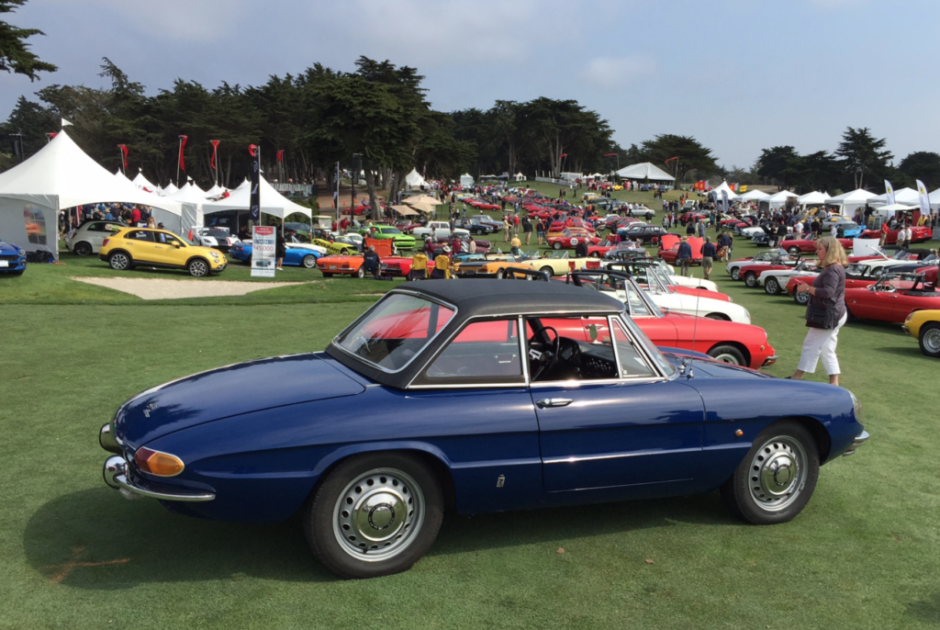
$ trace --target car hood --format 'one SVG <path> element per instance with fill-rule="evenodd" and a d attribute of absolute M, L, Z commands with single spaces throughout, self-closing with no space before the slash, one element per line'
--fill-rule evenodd
<path fill-rule="evenodd" d="M 685 378 L 681 374 L 684 361 L 688 362 L 693 378 L 744 378 L 750 377 L 759 378 L 774 378 L 758 370 L 717 361 L 698 352 L 670 348 L 667 352 L 663 353 L 664 357 L 673 364 L 680 374 L 680 378 Z"/>
<path fill-rule="evenodd" d="M 19 247 L 12 244 L 0 241 L 0 253 L 6 254 L 10 254 L 19 255 L 20 251 Z"/>
<path fill-rule="evenodd" d="M 144 391 L 123 404 L 114 417 L 114 429 L 117 436 L 133 448 L 174 432 L 211 421 L 266 409 L 302 403 L 356 395 L 365 391 L 365 386 L 346 374 L 347 370 L 322 353 L 274 357 L 232 365 L 192 375 Z"/>

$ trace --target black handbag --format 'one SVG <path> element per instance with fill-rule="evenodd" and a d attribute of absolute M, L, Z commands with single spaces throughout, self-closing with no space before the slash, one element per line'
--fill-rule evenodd
<path fill-rule="evenodd" d="M 811 301 L 807 307 L 805 318 L 806 318 L 806 326 L 821 329 L 832 329 L 835 324 L 835 306 L 830 304 L 824 305 Z"/>

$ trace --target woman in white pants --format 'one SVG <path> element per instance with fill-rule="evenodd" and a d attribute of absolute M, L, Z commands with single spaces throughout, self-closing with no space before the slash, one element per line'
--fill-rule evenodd
<path fill-rule="evenodd" d="M 807 306 L 807 312 L 813 307 L 830 307 L 834 310 L 832 328 L 826 329 L 811 327 L 806 336 L 797 370 L 789 378 L 800 381 L 804 373 L 814 373 L 818 362 L 821 359 L 829 377 L 830 384 L 839 385 L 840 369 L 836 353 L 838 332 L 847 320 L 847 311 L 844 303 L 846 254 L 839 241 L 832 237 L 823 237 L 816 241 L 815 246 L 820 266 L 823 270 L 815 279 L 812 285 L 802 284 L 797 288 L 798 292 L 807 292 L 811 295 L 810 302 Z"/>

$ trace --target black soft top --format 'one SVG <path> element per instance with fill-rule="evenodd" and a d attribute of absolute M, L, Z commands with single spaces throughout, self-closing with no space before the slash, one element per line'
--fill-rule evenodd
<path fill-rule="evenodd" d="M 425 296 L 432 300 L 456 306 L 457 313 L 422 352 L 401 371 L 390 373 L 377 369 L 340 349 L 332 342 L 326 349 L 327 354 L 349 368 L 381 384 L 399 389 L 405 389 L 428 362 L 466 321 L 473 318 L 521 315 L 563 316 L 568 315 L 603 315 L 623 313 L 626 306 L 617 299 L 601 293 L 553 281 L 498 280 L 486 279 L 461 279 L 457 280 L 429 280 L 402 285 L 387 294 L 411 293 Z"/>

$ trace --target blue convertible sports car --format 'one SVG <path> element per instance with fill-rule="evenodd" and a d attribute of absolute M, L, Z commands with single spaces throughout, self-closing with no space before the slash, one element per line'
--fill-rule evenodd
<path fill-rule="evenodd" d="M 789 522 L 805 507 L 814 490 L 821 465 L 850 454 L 869 437 L 859 422 L 860 404 L 848 390 L 820 383 L 784 380 L 701 357 L 660 353 L 624 313 L 624 304 L 605 295 L 558 283 L 431 280 L 394 289 L 333 340 L 325 352 L 269 358 L 220 368 L 155 387 L 126 401 L 99 433 L 100 445 L 114 454 L 104 464 L 105 483 L 127 495 L 152 496 L 176 513 L 233 521 L 282 520 L 300 511 L 311 550 L 329 569 L 346 578 L 367 578 L 408 570 L 429 548 L 439 531 L 445 504 L 464 514 L 710 492 L 718 487 L 733 512 L 753 524 Z"/>
<path fill-rule="evenodd" d="M 283 264 L 291 266 L 302 266 L 309 269 L 316 269 L 316 262 L 323 254 L 308 247 L 299 246 L 295 243 L 287 242 Z M 228 253 L 230 257 L 245 263 L 250 263 L 253 249 L 251 242 L 239 242 L 232 245 Z"/>
<path fill-rule="evenodd" d="M 13 244 L 0 241 L 0 276 L 5 275 L 20 275 L 25 271 L 27 264 L 27 254 L 25 250 Z"/>

